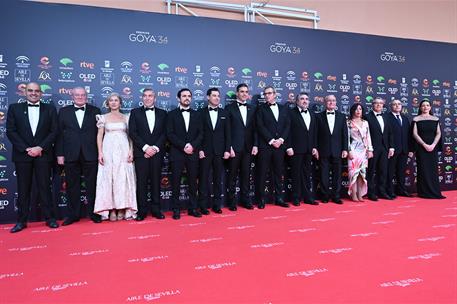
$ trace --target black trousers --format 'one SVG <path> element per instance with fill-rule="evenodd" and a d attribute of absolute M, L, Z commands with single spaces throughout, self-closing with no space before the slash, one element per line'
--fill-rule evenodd
<path fill-rule="evenodd" d="M 183 174 L 183 170 L 185 167 L 187 174 L 188 191 L 189 197 L 189 202 L 188 209 L 193 209 L 197 208 L 197 189 L 198 167 L 198 160 L 193 157 L 185 156 L 184 160 L 174 160 L 171 162 L 172 182 L 172 201 L 171 206 L 172 210 L 180 209 L 180 198 L 179 200 L 180 192 L 181 178 Z"/>
<path fill-rule="evenodd" d="M 367 176 L 368 191 L 368 195 L 385 195 L 386 193 L 387 170 L 388 164 L 388 151 L 384 148 L 374 149 L 373 158 L 369 159 L 368 163 Z"/>
<path fill-rule="evenodd" d="M 322 194 L 324 199 L 334 198 L 335 199 L 340 198 L 341 187 L 341 183 L 342 161 L 340 156 L 336 157 L 331 156 L 327 157 L 320 157 L 320 186 Z M 332 193 L 330 193 L 329 186 L 330 182 L 329 180 L 330 170 L 332 173 Z"/>
<path fill-rule="evenodd" d="M 68 201 L 67 208 L 68 212 L 67 217 L 77 220 L 80 218 L 81 208 L 81 177 L 83 174 L 85 183 L 88 212 L 91 218 L 97 217 L 99 216 L 93 213 L 94 209 L 96 182 L 98 167 L 98 161 L 86 161 L 81 153 L 78 161 L 68 162 L 66 160 L 64 167 L 67 186 L 67 191 Z"/>
<path fill-rule="evenodd" d="M 266 202 L 265 191 L 265 185 L 267 177 L 267 174 L 270 170 L 271 174 L 272 190 L 274 189 L 276 201 L 284 199 L 284 159 L 285 153 L 283 149 L 278 149 L 273 148 L 269 149 L 265 149 L 259 150 L 257 162 L 258 165 L 256 187 L 256 196 L 258 200 L 262 202 Z"/>
<path fill-rule="evenodd" d="M 404 152 L 398 153 L 396 152 L 388 161 L 387 183 L 386 188 L 387 194 L 403 193 L 406 192 L 405 181 L 405 171 L 408 157 L 407 153 L 402 153 Z M 392 181 L 395 176 L 396 182 L 396 191 L 394 191 L 394 186 Z"/>
<path fill-rule="evenodd" d="M 252 156 L 251 155 L 251 151 L 244 151 L 242 152 L 236 152 L 235 157 L 230 159 L 229 164 L 229 171 L 227 179 L 227 202 L 228 206 L 236 204 L 234 200 L 236 192 L 236 180 L 239 175 L 240 197 L 240 202 L 245 204 L 250 202 L 249 192 L 250 186 L 250 172 Z"/>
<path fill-rule="evenodd" d="M 136 194 L 138 207 L 138 215 L 145 217 L 150 210 L 154 214 L 161 211 L 160 196 L 160 179 L 161 177 L 163 154 L 159 153 L 150 158 L 143 158 L 141 157 L 135 158 L 135 167 L 137 182 Z M 150 180 L 152 206 L 148 206 L 148 183 Z"/>
<path fill-rule="evenodd" d="M 199 208 L 207 208 L 212 207 L 221 208 L 222 204 L 222 176 L 224 172 L 223 160 L 222 155 L 205 155 L 207 156 L 199 161 L 199 182 L 198 186 L 199 190 Z M 213 194 L 213 200 L 210 205 L 210 191 L 211 187 Z M 212 177 L 210 180 L 210 174 L 212 170 Z"/>
<path fill-rule="evenodd" d="M 51 174 L 51 162 L 34 158 L 31 162 L 15 162 L 15 165 L 17 177 L 17 187 L 18 191 L 17 206 L 18 212 L 17 221 L 21 223 L 26 223 L 28 219 L 30 207 L 30 203 L 32 184 L 34 173 L 35 175 L 39 201 L 46 221 L 53 219 L 55 219 L 55 208 L 52 197 L 51 190 L 51 184 L 50 180 Z"/>
<path fill-rule="evenodd" d="M 311 180 L 313 175 L 312 168 L 312 154 L 294 154 L 290 159 L 292 186 L 292 198 L 295 199 L 302 200 L 302 199 L 306 202 L 314 200 L 313 195 L 311 190 L 312 184 Z"/>

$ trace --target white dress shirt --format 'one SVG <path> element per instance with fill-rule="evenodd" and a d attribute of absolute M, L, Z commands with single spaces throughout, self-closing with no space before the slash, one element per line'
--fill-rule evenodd
<path fill-rule="evenodd" d="M 28 117 L 32 132 L 33 136 L 35 136 L 39 120 L 40 109 L 39 105 L 41 104 L 39 102 L 35 104 L 38 105 L 39 106 L 29 106 L 28 109 Z M 30 105 L 35 105 L 31 103 L 30 103 L 27 104 Z"/>
<path fill-rule="evenodd" d="M 209 106 L 208 109 L 209 107 L 209 113 L 213 129 L 214 131 L 217 121 L 218 115 L 218 111 L 210 110 L 213 108 Z"/>
<path fill-rule="evenodd" d="M 334 111 L 326 111 L 327 118 L 329 129 L 331 134 L 333 134 L 334 127 L 335 121 L 336 112 Z M 333 114 L 327 114 L 329 113 L 335 113 Z"/>
<path fill-rule="evenodd" d="M 300 110 L 299 108 L 301 116 L 304 121 L 307 128 L 309 130 L 311 118 L 310 115 L 309 110 L 304 110 L 307 112 L 302 112 L 301 108 Z"/>
<path fill-rule="evenodd" d="M 149 128 L 151 134 L 153 132 L 155 125 L 155 110 L 147 110 L 145 111 Z"/>
<path fill-rule="evenodd" d="M 155 126 L 155 109 L 153 110 L 146 110 L 145 112 L 149 129 L 151 134 L 152 134 Z M 146 144 L 145 144 L 142 149 L 145 153 L 150 146 Z M 160 150 L 157 146 L 154 145 L 151 147 L 156 150 L 157 154 Z"/>
<path fill-rule="evenodd" d="M 186 132 L 188 132 L 190 120 L 190 112 L 186 111 L 182 111 L 181 113 L 183 117 L 185 124 Z M 180 110 L 184 109 L 184 108 L 180 106 L 179 108 Z M 190 110 L 190 107 L 186 109 L 186 110 Z"/>
<path fill-rule="evenodd" d="M 81 107 L 73 106 L 76 108 L 74 109 L 78 108 L 82 108 L 85 110 L 81 111 L 83 110 L 75 110 L 75 114 L 78 122 L 79 127 L 81 128 L 83 123 L 84 115 L 86 110 L 85 106 Z"/>
<path fill-rule="evenodd" d="M 378 121 L 381 128 L 381 131 L 383 134 L 384 130 L 384 122 L 381 111 L 380 113 L 378 113 L 373 111 L 374 115 L 375 113 L 376 118 Z M 382 115 L 379 115 L 380 114 Z"/>
<path fill-rule="evenodd" d="M 246 126 L 247 122 L 247 104 L 246 106 L 242 106 L 238 103 L 245 104 L 247 103 L 245 101 L 244 103 L 237 100 L 237 104 L 241 114 L 244 125 Z"/>
<path fill-rule="evenodd" d="M 279 109 L 277 103 L 270 105 L 269 106 L 269 107 L 272 112 L 274 116 L 276 121 L 278 121 L 279 117 Z"/>

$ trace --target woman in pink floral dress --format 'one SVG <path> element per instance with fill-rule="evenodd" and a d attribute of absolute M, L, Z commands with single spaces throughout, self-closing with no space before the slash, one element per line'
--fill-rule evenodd
<path fill-rule="evenodd" d="M 366 173 L 368 165 L 368 159 L 373 157 L 373 149 L 369 129 L 368 122 L 362 118 L 363 116 L 364 110 L 361 104 L 355 103 L 350 109 L 350 118 L 348 121 L 349 148 L 348 161 L 348 168 L 349 182 L 348 193 L 353 201 L 363 201 L 363 197 L 367 192 L 367 186 Z"/>

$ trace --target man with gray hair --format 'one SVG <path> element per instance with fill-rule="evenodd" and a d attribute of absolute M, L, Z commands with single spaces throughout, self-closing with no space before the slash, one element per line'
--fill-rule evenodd
<path fill-rule="evenodd" d="M 405 171 L 408 158 L 413 156 L 412 148 L 410 132 L 410 122 L 407 116 L 402 113 L 402 105 L 401 101 L 397 99 L 393 99 L 390 103 L 391 112 L 386 115 L 387 121 L 390 125 L 392 130 L 396 130 L 392 132 L 393 140 L 393 147 L 395 150 L 393 156 L 388 161 L 387 184 L 386 193 L 395 199 L 396 195 L 409 197 L 411 196 L 406 189 L 405 184 Z M 394 191 L 394 185 L 392 181 L 395 176 L 396 183 L 396 191 Z"/>
<path fill-rule="evenodd" d="M 86 189 L 87 209 L 91 219 L 95 223 L 100 223 L 101 219 L 100 215 L 94 213 L 94 207 L 98 162 L 97 135 L 98 129 L 96 125 L 96 116 L 101 113 L 99 108 L 88 104 L 87 94 L 84 88 L 80 87 L 75 87 L 72 91 L 73 104 L 60 109 L 58 117 L 59 134 L 57 138 L 56 147 L 57 160 L 58 164 L 64 166 L 68 200 L 67 209 L 67 214 L 62 224 L 64 226 L 69 225 L 75 222 L 79 221 L 81 208 L 81 175 L 85 176 L 84 177 Z"/>
<path fill-rule="evenodd" d="M 383 111 L 385 100 L 379 97 L 376 97 L 373 102 L 373 110 L 367 114 L 366 119 L 368 121 L 373 150 L 373 157 L 369 159 L 367 173 L 368 195 L 368 199 L 374 201 L 378 201 L 378 196 L 384 199 L 392 200 L 393 198 L 386 191 L 388 159 L 393 156 L 394 153 L 392 131 L 390 124 L 387 123 L 387 118 Z"/>

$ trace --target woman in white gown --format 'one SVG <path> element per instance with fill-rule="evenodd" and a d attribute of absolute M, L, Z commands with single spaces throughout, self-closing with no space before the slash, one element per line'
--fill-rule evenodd
<path fill-rule="evenodd" d="M 97 142 L 99 154 L 98 159 L 99 163 L 98 168 L 94 213 L 102 215 L 102 219 L 113 221 L 134 218 L 137 212 L 136 189 L 135 173 L 133 163 L 133 159 L 132 144 L 128 137 L 128 115 L 124 115 L 120 111 L 122 100 L 118 93 L 111 93 L 105 101 L 105 106 L 109 109 L 109 113 L 102 115 L 97 115 L 97 125 L 98 129 Z"/>

